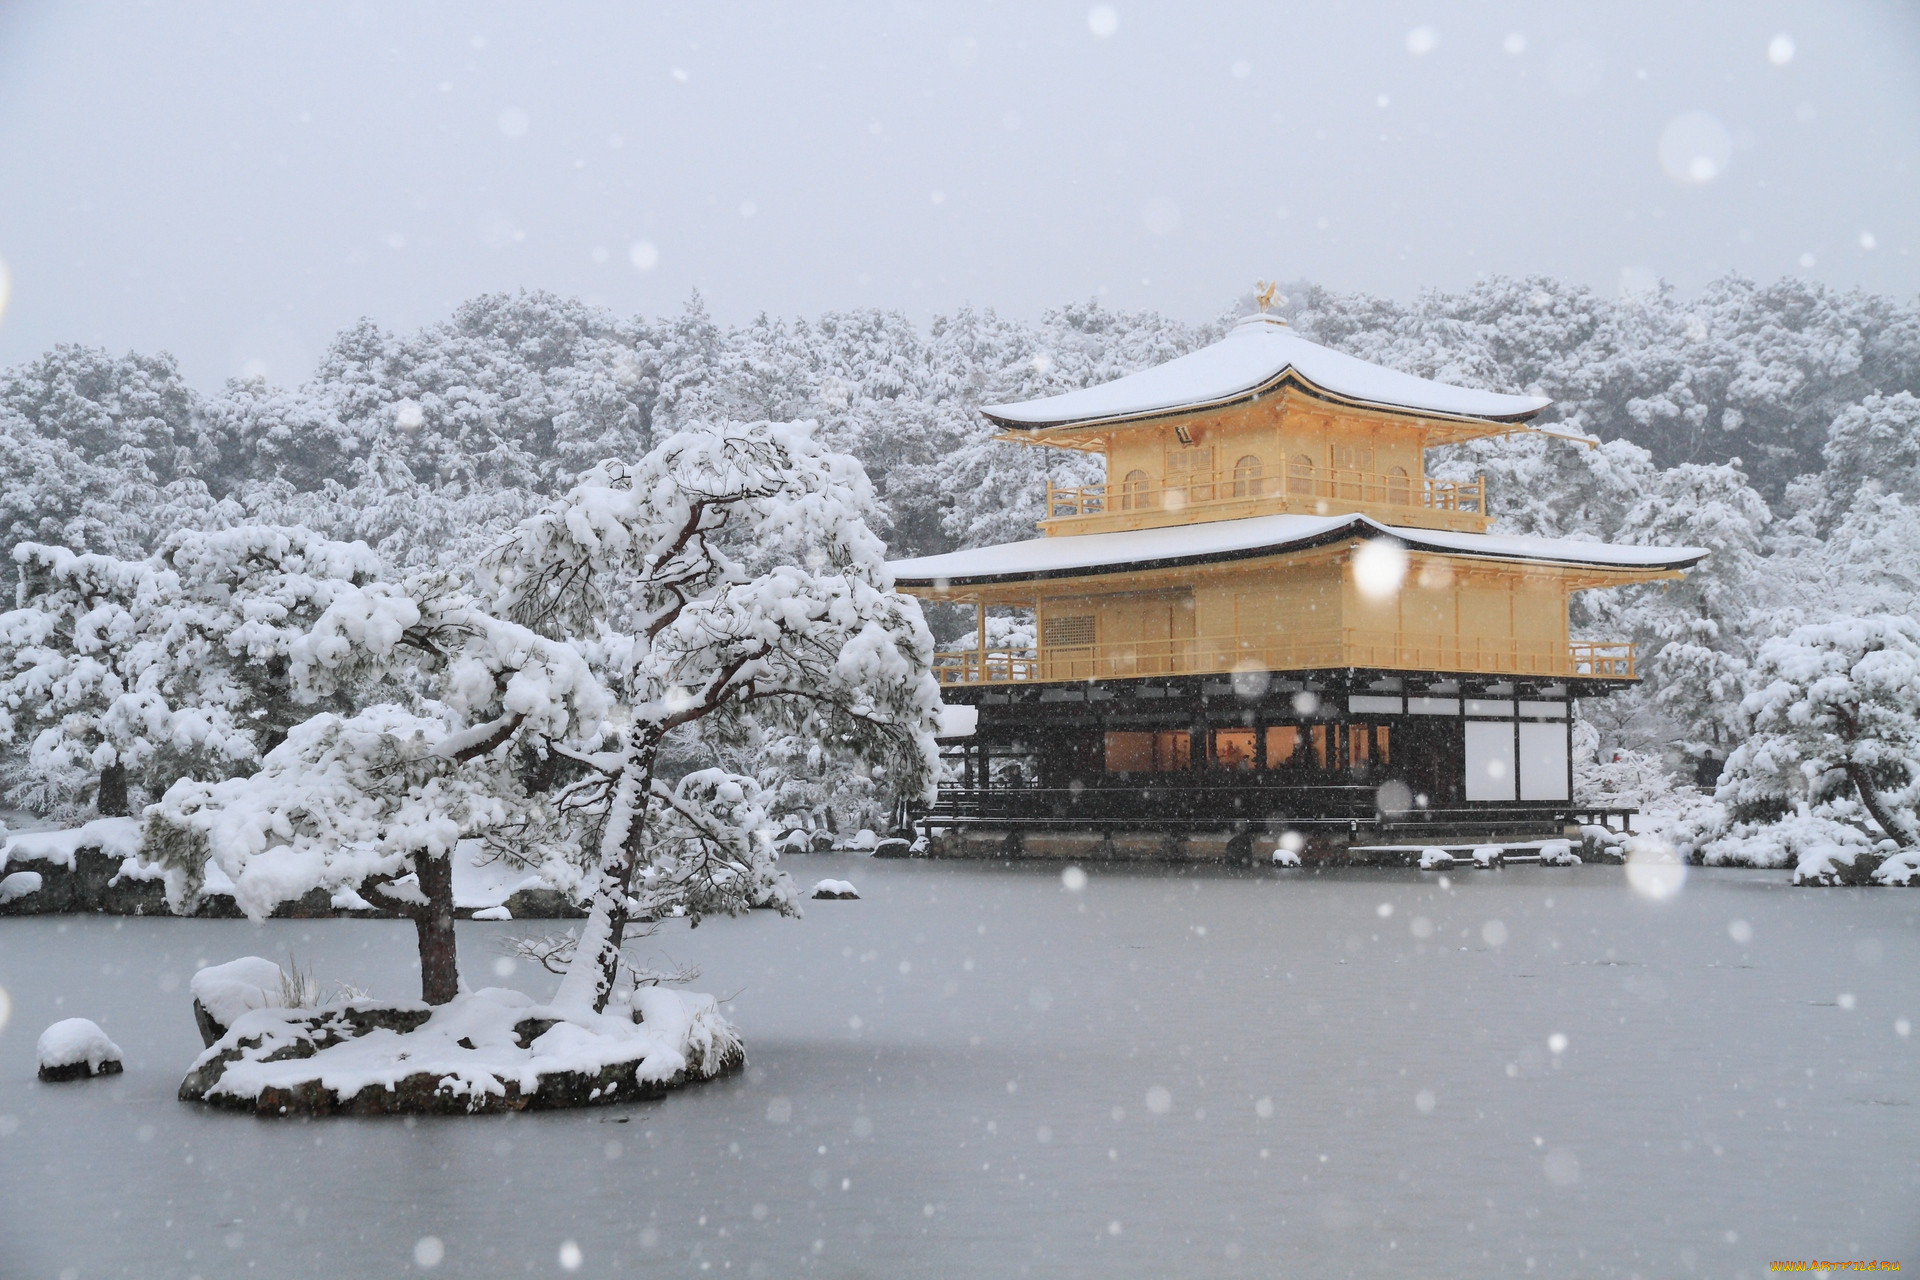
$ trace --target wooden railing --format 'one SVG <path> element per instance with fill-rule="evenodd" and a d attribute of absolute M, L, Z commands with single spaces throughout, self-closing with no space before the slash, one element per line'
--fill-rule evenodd
<path fill-rule="evenodd" d="M 1565 645 L 1530 640 L 1464 637 L 1413 638 L 1390 633 L 1345 629 L 1337 631 L 1258 637 L 1216 637 L 1163 639 L 1117 644 L 953 651 L 936 654 L 934 672 L 943 685 L 1018 684 L 1343 667 L 1554 677 L 1576 676 L 1636 680 L 1634 646 L 1629 642 L 1577 642 Z"/>
<path fill-rule="evenodd" d="M 1487 513 L 1484 476 L 1470 481 L 1447 481 L 1357 470 L 1317 469 L 1278 476 L 1238 477 L 1222 472 L 1199 473 L 1178 484 L 1112 482 L 1072 487 L 1048 484 L 1046 510 L 1048 523 L 1124 515 L 1195 513 L 1218 519 L 1229 508 L 1250 507 L 1249 513 L 1328 514 L 1361 508 L 1405 509 L 1409 513 L 1459 513 L 1485 519 Z"/>

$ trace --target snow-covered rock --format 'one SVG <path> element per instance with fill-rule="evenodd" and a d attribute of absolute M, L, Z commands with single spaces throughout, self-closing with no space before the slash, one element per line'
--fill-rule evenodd
<path fill-rule="evenodd" d="M 1792 883 L 1797 886 L 1816 887 L 1858 886 L 1875 883 L 1874 877 L 1883 863 L 1884 855 L 1872 850 L 1833 844 L 1805 846 L 1800 852 L 1792 873 Z"/>
<path fill-rule="evenodd" d="M 20 833 L 9 837 L 0 848 L 0 867 L 11 863 L 44 862 L 69 870 L 74 869 L 78 850 L 92 848 L 112 857 L 136 861 L 140 840 L 139 820 L 129 817 L 99 818 L 74 828 Z"/>
<path fill-rule="evenodd" d="M 1505 863 L 1505 849 L 1501 845 L 1482 845 L 1474 849 L 1471 856 L 1475 867 L 1479 869 L 1497 869 Z"/>
<path fill-rule="evenodd" d="M 1424 850 L 1420 856 L 1419 867 L 1423 870 L 1443 870 L 1455 866 L 1455 857 L 1444 849 L 1432 847 Z"/>
<path fill-rule="evenodd" d="M 1889 856 L 1872 874 L 1871 879 L 1874 884 L 1887 886 L 1920 887 L 1920 849 L 1908 849 Z"/>
<path fill-rule="evenodd" d="M 1564 839 L 1543 841 L 1539 847 L 1539 863 L 1543 866 L 1574 866 L 1581 865 L 1582 861 L 1580 857 L 1572 852 L 1571 841 Z"/>
<path fill-rule="evenodd" d="M 1301 866 L 1301 858 L 1298 851 L 1284 847 L 1278 847 L 1273 850 L 1271 857 L 1272 864 L 1276 866 L 1294 868 Z"/>
<path fill-rule="evenodd" d="M 877 858 L 905 858 L 913 856 L 913 844 L 904 838 L 888 837 L 878 841 L 873 851 L 873 856 Z"/>
<path fill-rule="evenodd" d="M 861 828 L 848 841 L 847 848 L 857 851 L 873 851 L 879 843 L 879 837 L 871 829 Z"/>
<path fill-rule="evenodd" d="M 851 882 L 835 879 L 821 879 L 814 885 L 810 896 L 815 899 L 830 900 L 853 900 L 861 897 Z"/>
<path fill-rule="evenodd" d="M 40 1035 L 36 1048 L 39 1080 L 50 1082 L 60 1082 L 118 1073 L 123 1070 L 121 1049 L 111 1041 L 97 1024 L 85 1018 L 70 1018 L 51 1025 Z"/>
<path fill-rule="evenodd" d="M 742 1042 L 711 996 L 645 986 L 633 992 L 630 1010 L 602 1014 L 538 1004 L 525 993 L 495 987 L 467 993 L 444 1005 L 349 1000 L 315 1009 L 260 1008 L 245 1014 L 195 1061 L 180 1089 L 182 1099 L 268 1114 L 474 1113 L 607 1104 L 660 1096 L 676 1085 L 738 1070 L 745 1062 Z"/>
<path fill-rule="evenodd" d="M 42 873 L 30 871 L 22 871 L 5 875 L 0 881 L 0 906 L 38 892 L 44 883 Z"/>
<path fill-rule="evenodd" d="M 513 918 L 511 911 L 503 905 L 474 911 L 471 918 L 475 920 L 497 921 L 502 920 L 509 920 Z"/>
<path fill-rule="evenodd" d="M 276 962 L 259 956 L 247 956 L 197 971 L 189 983 L 196 1020 L 205 1043 L 211 1046 L 246 1013 L 259 1009 L 284 1007 L 286 1003 L 286 974 Z"/>

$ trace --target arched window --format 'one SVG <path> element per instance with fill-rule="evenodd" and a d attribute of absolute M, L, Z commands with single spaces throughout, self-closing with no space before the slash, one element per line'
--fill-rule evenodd
<path fill-rule="evenodd" d="M 1312 458 L 1305 454 L 1297 454 L 1290 461 L 1288 467 L 1288 494 L 1312 496 L 1314 490 L 1314 464 Z"/>
<path fill-rule="evenodd" d="M 1387 474 L 1387 496 L 1390 503 L 1397 505 L 1409 505 L 1411 501 L 1410 475 L 1404 467 L 1396 466 L 1390 468 Z"/>
<path fill-rule="evenodd" d="M 1263 465 L 1259 456 L 1247 455 L 1240 458 L 1234 465 L 1232 495 L 1236 498 L 1260 497 L 1263 486 Z"/>
<path fill-rule="evenodd" d="M 1146 510 L 1149 505 L 1148 492 L 1150 479 L 1145 471 L 1136 469 L 1128 473 L 1122 483 L 1120 499 L 1120 510 Z"/>

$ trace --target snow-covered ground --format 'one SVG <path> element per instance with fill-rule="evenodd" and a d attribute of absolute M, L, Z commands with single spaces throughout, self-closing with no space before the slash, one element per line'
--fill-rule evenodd
<path fill-rule="evenodd" d="M 1752 1275 L 1777 1258 L 1908 1258 L 1920 1240 L 1920 1041 L 1918 897 L 1886 890 L 1796 891 L 1780 873 L 1693 867 L 1666 899 L 1634 893 L 1621 866 L 1521 867 L 1440 876 L 1409 870 L 1302 871 L 1095 867 L 1074 891 L 1059 867 L 795 858 L 795 876 L 858 879 L 861 902 L 812 905 L 800 922 L 760 915 L 666 928 L 646 945 L 700 973 L 748 1042 L 749 1071 L 650 1105 L 497 1118 L 273 1123 L 177 1103 L 173 1091 L 201 1048 L 185 987 L 200 965 L 258 953 L 393 999 L 417 994 L 412 927 L 404 921 L 27 918 L 0 922 L 0 982 L 13 998 L 0 1060 L 0 1275 L 405 1275 L 429 1257 L 444 1276 L 555 1275 L 576 1249 L 581 1275 Z M 126 1051 L 126 1074 L 69 1086 L 35 1083 L 31 1049 L 41 1028 L 72 1015 L 96 1019 Z M 526 926 L 482 921 L 458 926 L 467 981 L 549 995 L 555 980 L 524 966 L 503 975 L 496 940 Z"/>
<path fill-rule="evenodd" d="M 26 828 L 10 825 L 0 837 L 0 872 L 28 872 L 42 863 L 72 869 L 78 849 L 92 847 L 123 860 L 120 876 L 135 879 L 161 879 L 163 868 L 139 861 L 140 829 L 136 818 L 101 818 L 79 826 L 59 827 L 37 822 Z M 519 890 L 573 889 L 573 885 L 558 886 L 489 852 L 480 840 L 466 840 L 456 845 L 453 868 L 455 905 L 460 909 L 497 910 Z M 208 893 L 232 894 L 234 881 L 215 862 L 207 864 L 205 888 Z M 368 908 L 368 904 L 356 893 L 349 889 L 334 896 L 336 908 Z"/>

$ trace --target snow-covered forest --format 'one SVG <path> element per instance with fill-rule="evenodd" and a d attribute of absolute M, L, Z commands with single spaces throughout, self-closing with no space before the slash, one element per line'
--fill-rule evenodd
<path fill-rule="evenodd" d="M 64 705 L 32 650 L 60 627 L 84 631 L 93 589 L 54 584 L 62 548 L 131 562 L 208 563 L 208 534 L 260 527 L 308 530 L 322 545 L 284 609 L 323 608 L 340 583 L 437 572 L 457 581 L 518 524 L 569 492 L 604 459 L 636 460 L 674 433 L 731 423 L 814 421 L 819 445 L 858 458 L 878 495 L 870 520 L 895 557 L 1033 536 L 1046 480 L 1081 481 L 1096 460 L 994 443 L 976 407 L 1091 385 L 1171 359 L 1217 338 L 1251 300 L 1232 300 L 1211 323 L 1069 304 L 1028 323 L 967 309 L 919 326 L 896 312 L 858 311 L 722 327 L 695 296 L 676 317 L 629 318 L 538 292 L 479 297 L 424 331 L 396 335 L 366 320 L 339 334 L 310 380 L 294 388 L 236 380 L 210 396 L 192 390 L 169 355 L 59 347 L 0 376 L 0 513 L 19 610 L 1 641 L 6 803 L 56 817 L 140 807 L 188 771 L 209 779 L 252 771 L 300 717 L 269 698 L 134 754 L 126 709 L 114 725 L 82 696 Z M 1790 643 L 1807 652 L 1911 637 L 1911 629 L 1844 620 L 1913 614 L 1920 540 L 1920 305 L 1788 279 L 1767 285 L 1727 277 L 1690 299 L 1668 291 L 1616 300 L 1546 278 L 1491 279 L 1463 293 L 1425 293 L 1408 304 L 1296 284 L 1281 310 L 1306 337 L 1383 364 L 1464 386 L 1545 394 L 1556 402 L 1538 425 L 1596 439 L 1595 448 L 1537 437 L 1476 442 L 1429 460 L 1440 475 L 1485 473 L 1500 531 L 1710 547 L 1714 555 L 1683 582 L 1591 596 L 1576 606 L 1575 629 L 1593 639 L 1636 639 L 1647 679 L 1633 691 L 1583 706 L 1583 789 L 1591 798 L 1636 804 L 1706 855 L 1777 864 L 1797 855 L 1775 820 L 1784 812 L 1871 844 L 1879 834 L 1846 767 L 1805 743 L 1791 761 L 1754 746 L 1757 725 L 1792 720 L 1776 703 Z M 776 750 L 790 808 L 826 807 L 857 824 L 890 799 L 866 773 L 788 740 Z M 1870 764 L 1894 820 L 1913 826 L 1911 714 Z M 208 623 L 228 655 L 227 685 L 265 677 L 237 637 L 250 618 Z M 740 747 L 716 738 L 669 772 L 692 768 Z M 936 637 L 958 635 L 967 620 L 929 611 Z M 1719 805 L 1710 796 L 1730 755 L 1737 766 Z"/>

